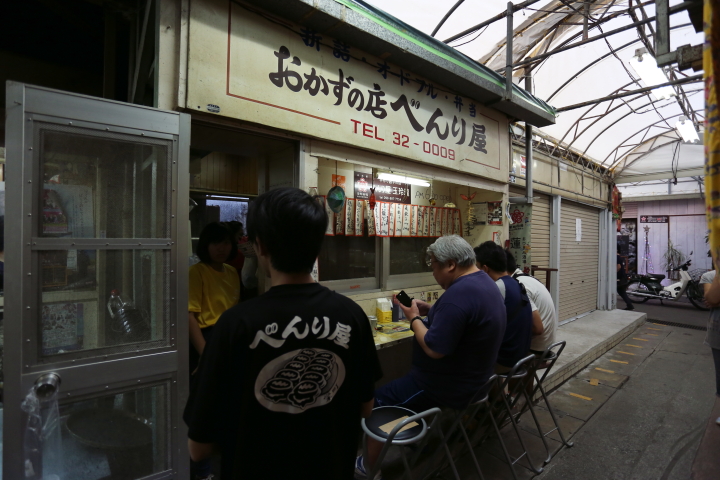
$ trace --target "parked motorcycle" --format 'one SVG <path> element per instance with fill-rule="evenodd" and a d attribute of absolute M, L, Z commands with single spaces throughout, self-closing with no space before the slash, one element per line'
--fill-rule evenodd
<path fill-rule="evenodd" d="M 700 277 L 706 271 L 699 269 L 688 272 L 692 260 L 689 260 L 676 268 L 670 270 L 680 272 L 680 281 L 664 287 L 661 285 L 661 281 L 665 279 L 665 275 L 651 273 L 643 275 L 632 275 L 629 283 L 627 287 L 627 293 L 635 302 L 642 303 L 646 302 L 650 299 L 658 299 L 662 302 L 664 300 L 669 300 L 678 301 L 684 293 L 692 304 L 697 308 L 701 310 L 708 310 L 704 303 L 704 291 L 702 287 L 699 283 Z"/>

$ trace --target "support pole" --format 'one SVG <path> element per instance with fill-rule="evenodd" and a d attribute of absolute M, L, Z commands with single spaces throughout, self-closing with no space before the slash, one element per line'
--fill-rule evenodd
<path fill-rule="evenodd" d="M 584 12 L 583 31 L 583 35 L 582 37 L 583 41 L 587 40 L 588 38 L 588 27 L 590 11 L 590 4 L 585 2 L 584 7 Z"/>
<path fill-rule="evenodd" d="M 526 122 L 525 129 L 525 145 L 526 167 L 526 197 L 528 205 L 533 203 L 533 145 L 532 136 L 533 127 Z M 525 69 L 526 74 L 525 77 L 525 90 L 532 95 L 532 76 L 529 69 Z"/>
<path fill-rule="evenodd" d="M 513 60 L 513 53 L 512 49 L 513 39 L 513 10 L 514 6 L 512 2 L 507 2 L 507 36 L 506 47 L 507 51 L 506 56 L 506 66 L 505 70 L 506 80 L 506 99 L 510 101 L 512 98 L 512 88 L 513 84 L 512 80 Z"/>

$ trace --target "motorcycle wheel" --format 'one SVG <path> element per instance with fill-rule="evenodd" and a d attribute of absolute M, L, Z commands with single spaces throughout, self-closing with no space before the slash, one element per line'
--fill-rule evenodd
<path fill-rule="evenodd" d="M 686 293 L 687 297 L 690 301 L 696 308 L 700 310 L 705 311 L 709 310 L 704 303 L 704 295 L 700 285 L 694 282 L 689 284 Z"/>
<path fill-rule="evenodd" d="M 631 282 L 626 289 L 627 294 L 631 296 L 632 300 L 637 303 L 644 303 L 648 301 L 649 297 L 639 295 L 635 295 L 635 292 L 650 294 L 652 293 L 645 285 L 639 282 Z"/>

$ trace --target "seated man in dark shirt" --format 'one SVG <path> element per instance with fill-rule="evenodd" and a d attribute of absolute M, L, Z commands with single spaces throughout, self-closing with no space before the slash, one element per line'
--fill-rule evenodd
<path fill-rule="evenodd" d="M 427 263 L 432 269 L 434 278 L 445 291 L 433 306 L 414 299 L 410 308 L 400 305 L 414 333 L 412 368 L 409 374 L 375 390 L 375 406 L 401 406 L 418 413 L 433 407 L 442 406 L 460 409 L 465 408 L 472 397 L 493 373 L 497 355 L 505 329 L 505 310 L 500 292 L 488 275 L 475 266 L 475 257 L 472 247 L 461 237 L 454 235 L 441 237 L 427 249 Z M 382 443 L 368 439 L 368 458 L 358 457 L 356 461 L 356 476 L 362 477 L 375 462 L 382 448 Z"/>
<path fill-rule="evenodd" d="M 374 383 L 382 376 L 368 318 L 355 302 L 314 282 L 311 273 L 322 244 L 328 219 L 324 208 L 305 192 L 294 188 L 278 188 L 261 195 L 248 207 L 248 234 L 260 263 L 269 275 L 272 288 L 264 294 L 230 308 L 220 318 L 200 360 L 198 370 L 191 382 L 191 392 L 184 415 L 188 428 L 190 457 L 195 461 L 208 458 L 214 445 L 222 452 L 222 480 L 352 479 L 361 416 L 369 416 L 374 402 Z"/>
<path fill-rule="evenodd" d="M 495 281 L 504 300 L 507 316 L 507 326 L 497 359 L 496 373 L 500 374 L 509 372 L 518 361 L 528 356 L 533 335 L 540 335 L 543 330 L 542 321 L 536 307 L 528 297 L 524 289 L 518 281 L 507 274 L 506 256 L 504 250 L 493 241 L 487 241 L 474 249 L 478 268 L 484 271 Z"/>

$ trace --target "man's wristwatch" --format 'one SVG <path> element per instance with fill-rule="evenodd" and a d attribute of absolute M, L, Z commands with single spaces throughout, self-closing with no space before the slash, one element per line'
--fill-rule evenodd
<path fill-rule="evenodd" d="M 420 316 L 416 316 L 412 318 L 410 322 L 410 328 L 413 332 L 412 326 L 415 320 L 420 320 L 422 323 L 422 317 Z"/>

